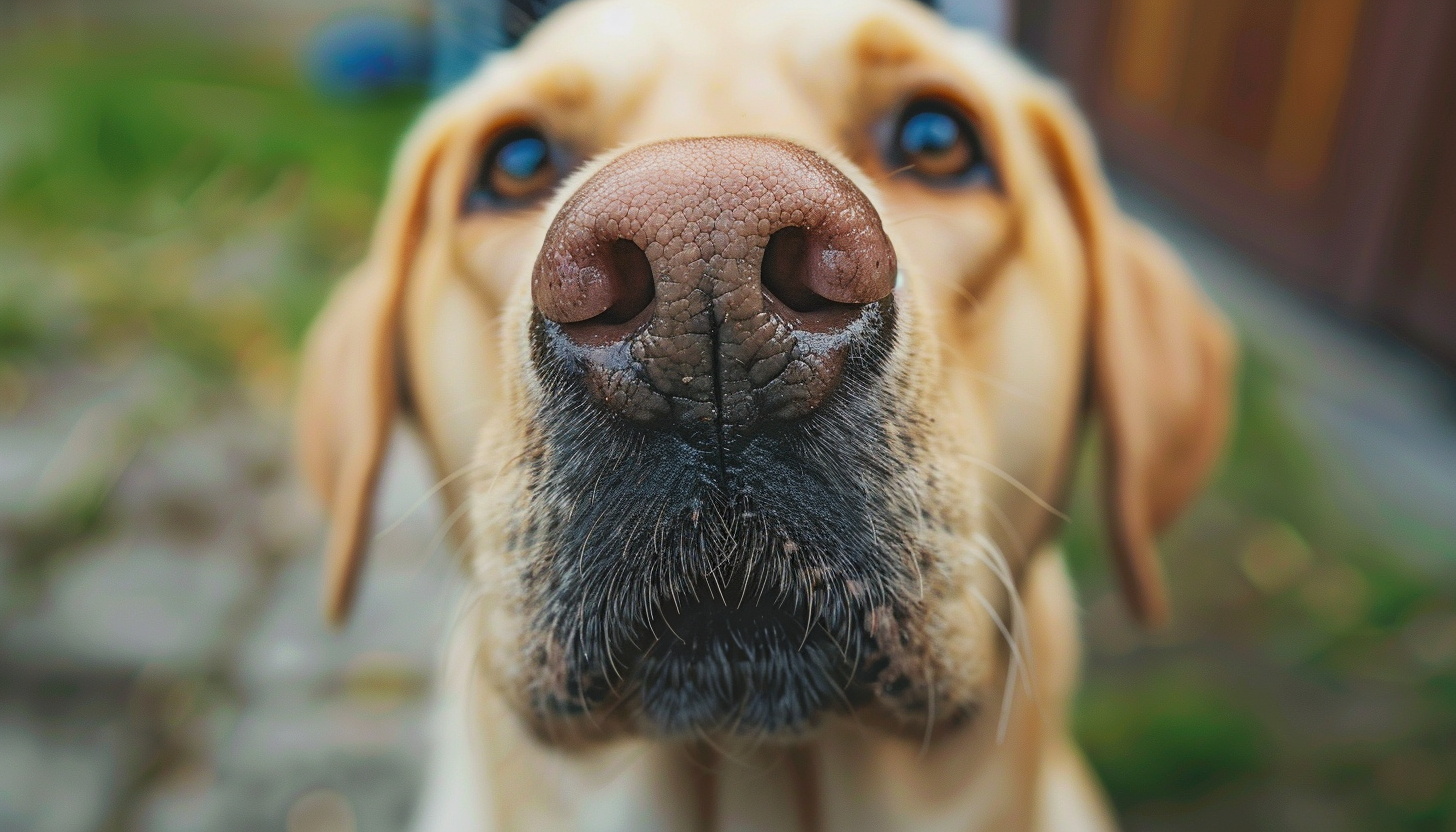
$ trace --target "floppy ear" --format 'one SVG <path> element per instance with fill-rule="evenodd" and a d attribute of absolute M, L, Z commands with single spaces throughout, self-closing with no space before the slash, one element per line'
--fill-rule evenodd
<path fill-rule="evenodd" d="M 428 187 L 436 164 L 442 131 L 422 129 L 401 150 L 365 262 L 336 289 L 309 333 L 304 347 L 297 407 L 296 442 L 305 475 L 325 506 L 330 524 L 325 554 L 325 613 L 332 624 L 346 621 L 354 598 L 371 527 L 374 492 L 404 386 L 398 371 L 400 316 L 405 284 L 425 229 Z"/>
<path fill-rule="evenodd" d="M 1157 237 L 1119 212 L 1101 172 L 1092 140 L 1070 105 L 1054 97 L 1031 101 L 1027 113 L 1081 234 L 1090 288 L 1090 353 L 1091 393 L 1100 418 L 1103 458 L 1103 504 L 1125 600 L 1136 618 L 1149 627 L 1163 624 L 1168 616 L 1168 600 L 1155 538 L 1195 495 L 1219 457 L 1228 426 L 1235 347 L 1224 319 L 1203 295 L 1175 253 Z"/>

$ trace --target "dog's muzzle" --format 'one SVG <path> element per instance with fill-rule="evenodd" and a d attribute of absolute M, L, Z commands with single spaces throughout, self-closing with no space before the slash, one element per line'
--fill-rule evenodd
<path fill-rule="evenodd" d="M 543 456 L 536 469 L 541 515 L 527 535 L 549 553 L 529 576 L 543 609 L 538 629 L 549 634 L 542 660 L 560 682 L 539 693 L 534 707 L 566 716 L 593 711 L 608 700 L 634 712 L 635 727 L 671 735 L 721 729 L 772 732 L 802 728 L 825 710 L 866 699 L 889 662 L 874 630 L 894 629 L 893 589 L 907 571 L 892 511 L 875 491 L 895 477 L 887 458 L 884 362 L 893 340 L 896 255 L 870 200 L 836 166 L 799 145 L 767 138 L 727 137 L 662 142 L 626 152 L 594 174 L 568 199 L 550 225 L 533 274 L 532 362 L 543 392 Z"/>

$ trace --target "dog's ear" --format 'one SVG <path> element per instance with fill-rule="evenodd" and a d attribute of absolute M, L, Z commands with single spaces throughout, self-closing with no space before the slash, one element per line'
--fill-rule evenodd
<path fill-rule="evenodd" d="M 1030 122 L 1082 238 L 1089 282 L 1090 389 L 1100 420 L 1103 455 L 1102 499 L 1113 552 L 1126 601 L 1135 617 L 1150 627 L 1163 623 L 1168 615 L 1168 599 L 1154 538 L 1195 495 L 1219 457 L 1228 425 L 1236 350 L 1225 321 L 1198 288 L 1177 255 L 1157 237 L 1121 214 L 1101 173 L 1093 141 L 1071 105 L 1051 94 L 1026 105 Z"/>
<path fill-rule="evenodd" d="M 330 527 L 325 552 L 325 612 L 332 624 L 346 621 L 355 595 L 370 530 L 375 489 L 406 380 L 400 378 L 400 321 L 405 285 L 425 229 L 429 187 L 445 132 L 427 123 L 407 141 L 397 161 L 365 262 L 336 289 L 309 333 L 303 351 L 296 425 L 297 451 L 306 476 L 326 508 Z"/>

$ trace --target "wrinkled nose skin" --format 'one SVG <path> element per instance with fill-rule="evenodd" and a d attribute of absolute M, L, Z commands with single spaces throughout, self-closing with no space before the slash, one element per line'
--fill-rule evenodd
<path fill-rule="evenodd" d="M 724 137 L 667 141 L 628 151 L 593 175 L 565 203 L 550 226 L 532 276 L 539 338 L 576 371 L 594 401 L 622 418 L 721 445 L 725 433 L 752 431 L 808 416 L 837 388 L 854 345 L 885 335 L 897 268 L 894 250 L 870 201 L 838 168 L 810 150 L 783 140 L 754 137 Z"/>

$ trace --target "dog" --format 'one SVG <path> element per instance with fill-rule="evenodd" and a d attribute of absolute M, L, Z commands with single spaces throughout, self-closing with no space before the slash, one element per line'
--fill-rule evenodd
<path fill-rule="evenodd" d="M 1170 248 L 1117 210 L 1084 123 L 1061 90 L 991 41 L 952 27 L 910 0 L 582 0 L 555 12 L 522 42 L 427 108 L 400 150 L 365 263 L 338 287 L 306 340 L 298 402 L 302 467 L 328 509 L 327 614 L 345 620 L 367 550 L 373 492 L 394 423 L 413 424 L 431 452 L 470 590 L 448 645 L 420 830 L 465 830 L 1112 830 L 1116 824 L 1066 725 L 1079 662 L 1076 600 L 1055 541 L 1083 427 L 1093 425 L 1102 448 L 1102 503 L 1121 587 L 1134 618 L 1155 626 L 1169 614 L 1154 538 L 1192 498 L 1218 458 L 1227 425 L 1235 345 Z"/>

